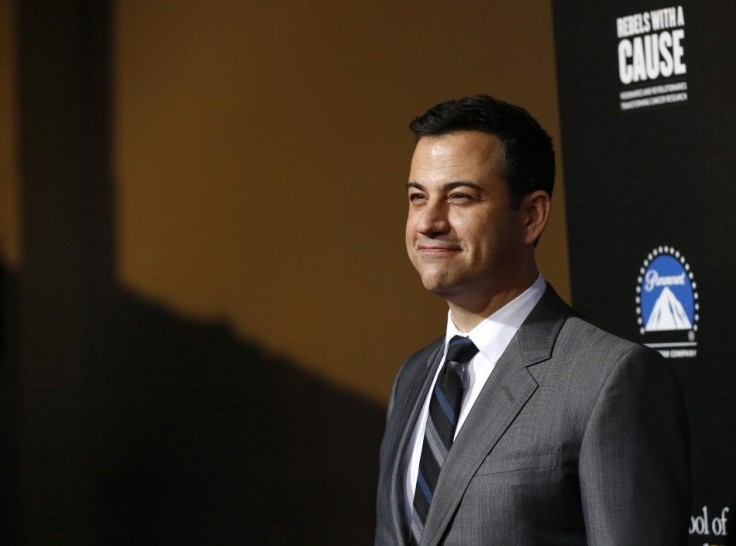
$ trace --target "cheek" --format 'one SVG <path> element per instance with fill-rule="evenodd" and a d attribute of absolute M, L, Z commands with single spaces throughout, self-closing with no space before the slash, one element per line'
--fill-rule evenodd
<path fill-rule="evenodd" d="M 415 235 L 415 231 L 413 228 L 410 220 L 408 220 L 405 229 L 405 243 L 407 252 L 409 256 L 413 262 L 413 252 Z"/>
<path fill-rule="evenodd" d="M 477 218 L 458 215 L 453 220 L 452 224 L 455 235 L 463 248 L 467 250 L 479 251 L 486 246 L 487 242 L 493 234 L 493 227 L 490 222 L 482 221 Z"/>
<path fill-rule="evenodd" d="M 410 210 L 407 215 L 406 223 L 405 228 L 405 235 L 407 242 L 414 238 L 416 233 L 417 216 Z"/>
<path fill-rule="evenodd" d="M 469 250 L 478 256 L 487 259 L 496 254 L 503 252 L 503 248 L 510 240 L 511 235 L 508 231 L 508 226 L 499 225 L 493 222 L 483 222 L 475 225 L 472 230 L 467 233 L 465 239 L 469 247 Z"/>

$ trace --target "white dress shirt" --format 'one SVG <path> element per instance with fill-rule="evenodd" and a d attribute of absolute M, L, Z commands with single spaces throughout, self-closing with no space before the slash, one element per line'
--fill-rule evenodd
<path fill-rule="evenodd" d="M 444 364 L 448 341 L 456 335 L 469 337 L 480 350 L 469 363 L 464 378 L 462 403 L 455 432 L 456 437 L 498 360 L 524 321 L 541 298 L 546 288 L 546 283 L 540 273 L 536 280 L 527 290 L 485 319 L 468 333 L 460 332 L 455 325 L 449 311 L 448 316 L 443 359 Z M 411 522 L 413 510 L 413 501 L 431 395 L 438 375 L 443 366 L 441 364 L 436 371 L 432 384 L 416 423 L 404 461 L 405 475 L 405 506 L 407 521 Z"/>

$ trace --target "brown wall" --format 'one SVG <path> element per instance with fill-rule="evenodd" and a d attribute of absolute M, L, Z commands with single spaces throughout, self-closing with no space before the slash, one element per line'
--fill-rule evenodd
<path fill-rule="evenodd" d="M 383 405 L 400 359 L 442 332 L 446 305 L 423 290 L 403 251 L 404 185 L 412 146 L 407 121 L 440 100 L 484 91 L 526 106 L 559 141 L 550 8 L 545 2 L 518 6 L 498 1 L 369 3 L 272 1 L 134 1 L 44 0 L 0 3 L 0 406 L 0 536 L 1 544 L 244 544 L 363 544 L 371 541 L 378 447 L 384 423 Z M 569 297 L 562 186 L 555 194 L 553 221 L 538 250 L 540 266 L 564 297 Z M 322 523 L 324 512 L 337 514 L 327 529 Z"/>
<path fill-rule="evenodd" d="M 121 1 L 115 10 L 114 145 L 117 211 L 117 276 L 126 288 L 192 317 L 225 318 L 243 336 L 337 384 L 383 402 L 401 358 L 441 333 L 445 319 L 445 303 L 424 292 L 407 260 L 403 246 L 404 190 L 412 144 L 407 121 L 440 100 L 484 92 L 524 105 L 551 133 L 559 149 L 559 129 L 550 6 L 545 2 L 519 4 L 488 0 L 401 2 L 209 2 L 174 0 L 161 2 Z M 552 223 L 538 250 L 540 266 L 547 277 L 568 300 L 569 288 L 562 185 L 559 176 Z"/>
<path fill-rule="evenodd" d="M 0 259 L 10 268 L 17 268 L 20 263 L 20 210 L 16 134 L 16 63 L 15 30 L 13 22 L 14 6 L 12 2 L 3 0 L 0 4 Z"/>

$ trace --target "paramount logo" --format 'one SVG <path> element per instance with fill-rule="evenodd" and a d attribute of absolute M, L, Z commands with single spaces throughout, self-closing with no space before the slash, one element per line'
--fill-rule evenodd
<path fill-rule="evenodd" d="M 700 306 L 696 283 L 692 270 L 682 254 L 672 246 L 661 246 L 652 250 L 647 256 L 639 271 L 637 279 L 635 302 L 639 331 L 645 344 L 656 349 L 666 358 L 692 358 L 697 356 L 697 336 Z"/>

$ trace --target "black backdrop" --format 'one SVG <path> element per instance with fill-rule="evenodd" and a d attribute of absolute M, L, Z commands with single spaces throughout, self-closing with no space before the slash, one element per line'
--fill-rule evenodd
<path fill-rule="evenodd" d="M 736 34 L 736 5 L 729 1 L 664 3 L 656 1 L 599 1 L 556 0 L 553 7 L 558 68 L 573 304 L 581 312 L 609 330 L 662 351 L 680 379 L 687 402 L 691 426 L 694 497 L 690 527 L 691 544 L 734 544 L 730 512 L 736 504 L 736 405 L 736 371 L 731 340 L 736 293 L 729 285 L 736 265 L 736 253 L 729 228 L 736 209 L 734 177 L 736 170 Z"/>

